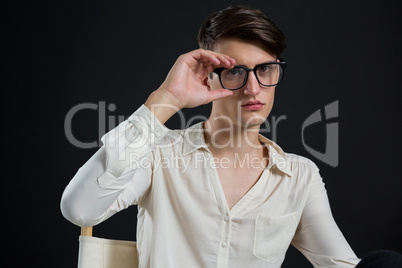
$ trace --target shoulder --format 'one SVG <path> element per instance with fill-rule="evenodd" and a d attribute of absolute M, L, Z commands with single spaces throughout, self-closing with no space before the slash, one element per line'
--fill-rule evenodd
<path fill-rule="evenodd" d="M 159 140 L 158 144 L 156 144 L 159 151 L 164 151 L 166 150 L 175 152 L 174 154 L 183 156 L 195 151 L 196 150 L 201 147 L 206 147 L 204 140 L 203 132 L 199 123 L 190 127 L 183 129 L 168 129 L 165 134 L 163 138 Z"/>
<path fill-rule="evenodd" d="M 283 150 L 279 145 L 272 141 L 261 135 L 260 136 L 260 141 L 268 147 L 270 155 L 270 160 L 272 160 L 271 165 L 275 165 L 279 169 L 290 176 L 293 177 L 309 175 L 316 173 L 318 173 L 318 168 L 316 164 L 311 160 L 306 157 L 292 153 L 288 153 Z"/>
<path fill-rule="evenodd" d="M 316 166 L 316 165 L 313 161 L 306 157 L 292 153 L 285 153 L 285 155 L 288 161 L 291 163 L 306 165 L 312 166 Z"/>
<path fill-rule="evenodd" d="M 319 173 L 319 169 L 315 163 L 313 161 L 306 157 L 299 155 L 291 153 L 285 153 L 286 159 L 288 163 L 290 169 L 293 175 L 302 176 L 311 176 L 316 174 Z"/>

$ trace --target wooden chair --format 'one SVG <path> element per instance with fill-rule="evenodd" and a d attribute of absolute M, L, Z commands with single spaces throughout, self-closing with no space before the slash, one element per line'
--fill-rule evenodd
<path fill-rule="evenodd" d="M 79 247 L 78 268 L 138 268 L 138 258 L 136 246 L 136 242 L 132 241 L 115 240 L 93 237 L 92 235 L 93 227 L 83 227 L 81 230 L 81 234 L 79 238 Z"/>

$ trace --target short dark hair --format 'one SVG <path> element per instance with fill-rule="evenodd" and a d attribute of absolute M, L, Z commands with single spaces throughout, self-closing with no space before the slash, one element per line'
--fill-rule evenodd
<path fill-rule="evenodd" d="M 286 46 L 285 38 L 283 34 L 272 20 L 262 13 L 260 10 L 240 5 L 238 6 L 230 6 L 222 10 L 212 13 L 203 23 L 198 33 L 198 42 L 201 49 L 213 50 L 217 40 L 225 38 L 238 38 L 242 40 L 259 40 L 263 42 L 270 53 L 279 58 Z"/>

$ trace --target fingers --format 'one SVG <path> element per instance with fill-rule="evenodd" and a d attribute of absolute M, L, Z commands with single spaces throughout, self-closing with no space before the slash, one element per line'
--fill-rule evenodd
<path fill-rule="evenodd" d="M 215 68 L 221 67 L 228 68 L 233 68 L 236 62 L 235 59 L 232 58 L 226 55 L 211 51 L 202 49 L 198 49 L 189 53 L 193 53 L 193 58 L 198 61 L 203 63 L 205 67 L 206 67 L 213 70 Z"/>

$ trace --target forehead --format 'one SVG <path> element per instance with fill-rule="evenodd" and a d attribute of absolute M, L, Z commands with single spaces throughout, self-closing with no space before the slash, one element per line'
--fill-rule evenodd
<path fill-rule="evenodd" d="M 268 62 L 272 62 L 276 61 L 276 57 L 270 53 L 262 41 L 256 40 L 245 41 L 240 39 L 231 38 L 229 39 L 221 39 L 216 42 L 213 51 L 224 54 L 230 56 L 236 60 L 236 65 L 243 65 L 247 66 L 251 68 L 258 64 Z"/>

